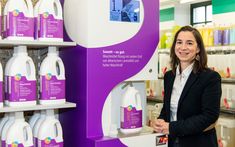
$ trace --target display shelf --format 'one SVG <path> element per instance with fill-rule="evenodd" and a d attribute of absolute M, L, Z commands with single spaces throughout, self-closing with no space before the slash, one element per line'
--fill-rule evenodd
<path fill-rule="evenodd" d="M 5 106 L 2 108 L 0 108 L 0 113 L 10 112 L 25 111 L 43 110 L 50 109 L 54 109 L 69 108 L 75 108 L 76 106 L 76 104 L 75 103 L 67 102 L 63 104 L 53 105 L 38 105 L 40 104 L 33 106 L 25 106 L 11 107 Z"/>
<path fill-rule="evenodd" d="M 222 81 L 220 82 L 225 83 L 235 84 L 235 78 L 222 78 Z"/>
<path fill-rule="evenodd" d="M 230 114 L 235 115 L 235 108 L 232 108 L 228 109 L 224 107 L 221 107 L 220 110 L 220 112 Z"/>
<path fill-rule="evenodd" d="M 38 40 L 31 41 L 15 40 L 0 40 L 0 47 L 5 48 L 11 48 L 15 46 L 20 46 L 18 45 L 26 46 L 30 48 L 44 48 L 50 46 L 64 47 L 71 46 L 76 46 L 76 43 L 74 42 L 57 42 L 37 41 Z"/>
<path fill-rule="evenodd" d="M 150 101 L 156 102 L 159 103 L 163 103 L 163 99 L 161 97 L 157 96 L 147 96 L 147 100 Z"/>

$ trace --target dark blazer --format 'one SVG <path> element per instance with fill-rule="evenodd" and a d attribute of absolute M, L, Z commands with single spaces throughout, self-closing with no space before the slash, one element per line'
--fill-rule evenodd
<path fill-rule="evenodd" d="M 196 73 L 192 72 L 191 73 L 186 83 L 179 100 L 177 114 L 177 121 L 170 122 L 170 102 L 172 89 L 173 87 L 175 76 L 171 70 L 167 72 L 164 77 L 164 104 L 159 118 L 163 119 L 169 123 L 169 130 L 170 134 L 169 137 L 169 147 L 172 147 L 172 142 L 176 139 L 179 141 L 180 147 L 218 147 L 215 128 L 205 132 L 203 132 L 207 127 L 214 123 L 218 119 L 220 111 L 220 100 L 222 91 L 221 90 L 221 79 L 220 75 L 216 72 L 209 69 L 205 69 L 207 70 Z"/>

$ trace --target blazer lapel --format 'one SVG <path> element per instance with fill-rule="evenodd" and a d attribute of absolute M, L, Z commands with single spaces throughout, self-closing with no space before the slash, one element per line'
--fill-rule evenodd
<path fill-rule="evenodd" d="M 179 110 L 180 106 L 181 103 L 185 97 L 185 96 L 191 87 L 192 85 L 198 77 L 198 74 L 196 74 L 192 72 L 191 73 L 184 87 L 179 100 L 178 104 L 178 108 Z"/>
<path fill-rule="evenodd" d="M 167 91 L 169 92 L 165 93 L 166 98 L 168 98 L 168 100 L 166 104 L 167 104 L 166 108 L 167 106 L 167 110 L 170 114 L 170 108 L 171 96 L 174 82 L 175 76 L 172 72 L 169 80 L 169 85 L 167 87 Z M 170 115 L 166 115 L 168 116 L 167 119 L 169 122 L 170 120 Z"/>

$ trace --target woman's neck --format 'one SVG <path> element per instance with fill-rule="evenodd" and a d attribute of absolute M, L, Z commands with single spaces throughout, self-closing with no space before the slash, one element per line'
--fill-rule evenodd
<path fill-rule="evenodd" d="M 186 62 L 182 62 L 180 63 L 181 71 L 182 72 L 192 63 Z"/>

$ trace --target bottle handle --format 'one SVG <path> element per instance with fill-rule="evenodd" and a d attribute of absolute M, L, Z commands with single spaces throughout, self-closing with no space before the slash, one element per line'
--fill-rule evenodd
<path fill-rule="evenodd" d="M 54 0 L 53 5 L 53 7 L 55 11 L 53 12 L 57 12 L 55 14 L 56 17 L 62 16 L 63 18 L 62 13 L 62 7 L 59 0 Z"/>
<path fill-rule="evenodd" d="M 25 143 L 25 145 L 30 146 L 28 145 L 32 145 L 29 143 L 32 143 L 33 139 L 32 131 L 30 127 L 30 126 L 27 125 L 29 124 L 25 124 L 25 125 L 23 129 L 24 131 L 22 132 L 26 133 L 23 135 L 27 137 L 25 139 L 24 137 Z"/>
<path fill-rule="evenodd" d="M 136 109 L 139 110 L 141 109 L 141 97 L 139 92 L 136 92 L 135 95 L 135 100 L 137 105 Z"/>
<path fill-rule="evenodd" d="M 64 69 L 64 65 L 61 59 L 59 57 L 56 61 L 56 72 L 57 76 L 59 76 L 63 73 L 65 73 Z M 57 68 L 58 68 L 58 69 L 57 70 Z"/>
<path fill-rule="evenodd" d="M 62 132 L 62 128 L 59 122 L 57 122 L 55 123 L 55 127 L 56 131 L 55 129 L 56 135 L 55 133 L 56 138 L 60 136 L 58 135 L 64 133 Z"/>

